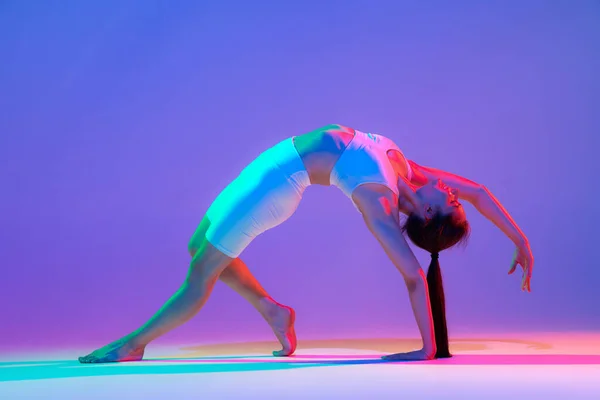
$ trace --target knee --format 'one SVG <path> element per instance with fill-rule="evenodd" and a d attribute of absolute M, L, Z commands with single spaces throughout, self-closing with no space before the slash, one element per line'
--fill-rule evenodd
<path fill-rule="evenodd" d="M 188 244 L 188 252 L 192 258 L 193 257 L 196 255 L 196 254 L 198 250 L 198 246 L 197 245 L 193 240 L 190 240 Z"/>
<path fill-rule="evenodd" d="M 205 236 L 200 237 L 199 235 L 194 235 L 194 237 L 192 237 L 188 243 L 188 252 L 192 258 L 196 257 L 198 253 L 200 253 L 205 246 L 206 246 L 205 242 L 206 240 Z"/>
<path fill-rule="evenodd" d="M 199 295 L 203 293 L 208 289 L 215 283 L 218 278 L 218 274 L 207 273 L 204 271 L 195 271 L 191 270 L 185 280 L 184 285 L 186 291 L 190 294 L 195 294 Z"/>
<path fill-rule="evenodd" d="M 213 256 L 207 253 L 206 249 L 195 250 L 195 253 L 192 257 L 187 277 L 186 278 L 186 285 L 189 286 L 190 290 L 202 290 L 213 285 L 219 277 L 219 276 L 228 263 L 217 255 Z"/>
<path fill-rule="evenodd" d="M 188 245 L 188 253 L 189 253 L 191 257 L 195 257 L 198 252 L 200 251 L 202 244 L 202 243 L 205 239 L 204 234 L 204 232 L 202 236 L 201 236 L 197 234 L 194 234 L 192 238 L 189 240 Z"/>
<path fill-rule="evenodd" d="M 188 252 L 193 258 L 197 254 L 206 238 L 207 233 L 211 224 L 206 214 L 202 219 L 199 225 L 194 233 L 188 243 Z"/>

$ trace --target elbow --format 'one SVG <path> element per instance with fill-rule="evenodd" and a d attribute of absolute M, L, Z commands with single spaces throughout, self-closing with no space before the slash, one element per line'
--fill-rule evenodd
<path fill-rule="evenodd" d="M 404 278 L 407 289 L 409 293 L 412 293 L 420 291 L 425 289 L 426 284 L 426 280 L 423 269 L 419 268 L 419 270 L 414 273 L 404 275 Z"/>
<path fill-rule="evenodd" d="M 401 231 L 400 226 L 396 220 L 391 215 L 384 212 L 372 213 L 374 212 L 362 212 L 363 219 L 370 230 L 377 238 L 386 238 L 393 236 L 402 235 Z"/>
<path fill-rule="evenodd" d="M 489 193 L 487 188 L 483 185 L 479 184 L 474 190 L 471 196 L 470 203 L 474 205 L 474 206 L 478 206 L 481 202 L 487 198 Z"/>
<path fill-rule="evenodd" d="M 488 192 L 487 187 L 482 184 L 478 184 L 474 191 L 476 196 L 478 197 L 485 196 Z"/>

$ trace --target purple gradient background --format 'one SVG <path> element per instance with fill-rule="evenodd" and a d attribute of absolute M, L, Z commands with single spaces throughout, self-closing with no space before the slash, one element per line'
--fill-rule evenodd
<path fill-rule="evenodd" d="M 530 295 L 519 292 L 520 277 L 506 276 L 514 245 L 496 228 L 467 205 L 473 232 L 468 248 L 442 254 L 451 334 L 600 329 L 599 292 L 597 184 L 600 112 L 600 3 L 596 1 L 248 1 L 30 1 L 0 1 L 0 242 L 1 346 L 14 348 L 103 344 L 141 325 L 178 288 L 188 270 L 187 242 L 212 199 L 256 154 L 283 139 L 334 122 L 392 137 L 412 160 L 463 175 L 486 185 L 504 204 L 529 237 L 537 262 Z M 299 338 L 384 337 L 418 334 L 403 281 L 347 199 L 336 188 L 311 187 L 295 216 L 282 226 L 259 237 L 242 257 L 275 299 L 297 308 Z M 163 338 L 162 342 L 209 342 L 272 339 L 270 330 L 250 306 L 221 283 L 197 318 Z M 418 259 L 427 264 L 428 256 L 417 250 Z"/>

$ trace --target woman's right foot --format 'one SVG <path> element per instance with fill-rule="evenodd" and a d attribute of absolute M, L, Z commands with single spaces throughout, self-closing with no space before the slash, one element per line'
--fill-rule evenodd
<path fill-rule="evenodd" d="M 261 305 L 261 313 L 272 329 L 277 338 L 282 345 L 282 349 L 277 351 L 273 351 L 273 355 L 279 357 L 284 357 L 292 355 L 296 351 L 297 341 L 294 327 L 295 319 L 295 311 L 290 307 L 284 306 L 270 299 L 264 299 Z"/>
<path fill-rule="evenodd" d="M 117 362 L 138 361 L 142 360 L 144 354 L 145 346 L 134 346 L 128 338 L 123 338 L 109 344 L 85 356 L 79 358 L 80 363 L 104 363 Z"/>

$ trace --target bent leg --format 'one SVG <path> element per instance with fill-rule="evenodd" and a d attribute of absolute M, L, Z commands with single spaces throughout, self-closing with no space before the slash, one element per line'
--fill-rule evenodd
<path fill-rule="evenodd" d="M 295 312 L 291 307 L 285 306 L 273 300 L 252 274 L 245 263 L 240 259 L 236 257 L 221 274 L 218 278 L 251 303 L 269 324 L 278 340 L 282 346 L 281 350 L 272 352 L 276 356 L 290 356 L 295 352 L 297 344 L 296 336 L 294 327 L 295 319 Z"/>
<path fill-rule="evenodd" d="M 250 271 L 245 263 L 239 258 L 235 258 L 229 264 L 219 275 L 219 279 L 244 298 L 261 314 L 271 327 L 278 340 L 282 346 L 281 350 L 272 352 L 276 356 L 288 356 L 294 353 L 297 343 L 294 326 L 295 318 L 295 312 L 292 308 L 282 305 L 274 300 L 272 298 L 262 286 Z M 188 249 L 192 257 L 194 257 L 210 225 L 208 218 L 205 218 L 197 229 L 189 243 Z"/>
<path fill-rule="evenodd" d="M 136 361 L 142 358 L 146 345 L 157 338 L 186 322 L 200 310 L 208 298 L 220 273 L 231 263 L 232 259 L 223 254 L 215 248 L 207 241 L 203 240 L 193 258 L 186 279 L 180 288 L 150 320 L 136 331 L 84 357 L 80 357 L 79 361 L 83 363 L 97 363 L 127 361 Z"/>
<path fill-rule="evenodd" d="M 219 277 L 219 280 L 226 284 L 232 289 L 244 298 L 258 310 L 260 311 L 261 302 L 270 297 L 266 290 L 261 285 L 253 274 L 249 270 L 247 266 L 240 258 L 236 258 L 226 268 Z"/>

